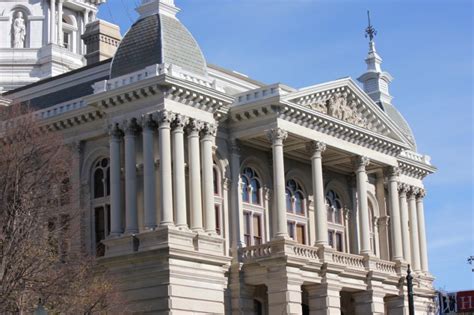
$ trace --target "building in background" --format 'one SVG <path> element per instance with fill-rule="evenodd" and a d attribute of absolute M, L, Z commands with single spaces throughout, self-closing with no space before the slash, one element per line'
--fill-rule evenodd
<path fill-rule="evenodd" d="M 474 314 L 474 291 L 460 291 L 458 292 L 438 292 L 439 315 L 458 314 L 469 315 Z"/>
<path fill-rule="evenodd" d="M 173 0 L 143 0 L 137 10 L 140 16 L 120 43 L 113 59 L 106 59 L 118 45 L 117 27 L 102 21 L 85 24 L 84 5 L 94 16 L 97 2 L 65 1 L 10 7 L 7 28 L 15 23 L 13 19 L 21 10 L 23 22 L 17 21 L 19 38 L 2 40 L 3 50 L 11 58 L 34 47 L 71 53 L 71 61 L 59 58 L 65 65 L 57 77 L 51 70 L 42 76 L 0 84 L 6 91 L 0 100 L 3 104 L 24 103 L 35 109 L 35 115 L 47 127 L 61 133 L 74 151 L 74 180 L 81 183 L 79 206 L 84 209 L 81 232 L 74 245 L 95 256 L 112 271 L 120 284 L 131 312 L 172 314 L 408 314 L 405 277 L 408 263 L 414 271 L 416 314 L 431 314 L 435 311 L 433 278 L 429 271 L 423 202 L 425 195 L 423 179 L 435 171 L 428 156 L 418 153 L 414 137 L 408 124 L 393 104 L 389 91 L 391 76 L 382 70 L 382 59 L 376 51 L 373 27 L 367 29 L 370 39 L 366 72 L 359 78 L 362 88 L 350 77 L 298 89 L 280 84 L 266 85 L 241 74 L 208 64 L 197 42 L 176 16 L 179 10 Z M 82 12 L 77 34 L 66 41 L 67 34 L 55 32 L 60 20 L 38 40 L 31 31 L 33 8 L 41 9 L 44 16 L 53 5 Z M 1 123 L 1 128 L 8 128 L 14 121 Z M 82 47 L 79 37 L 83 38 L 87 48 Z M 33 68 L 42 58 L 34 58 Z"/>

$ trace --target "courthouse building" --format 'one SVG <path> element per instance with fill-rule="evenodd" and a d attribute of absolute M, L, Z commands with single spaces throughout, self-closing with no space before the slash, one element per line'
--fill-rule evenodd
<path fill-rule="evenodd" d="M 208 63 L 193 36 L 179 20 L 178 10 L 173 0 L 143 0 L 138 8 L 139 17 L 122 40 L 118 26 L 95 18 L 101 0 L 2 1 L 0 21 L 0 107 L 22 102 L 32 107 L 41 124 L 62 134 L 74 151 L 73 176 L 81 185 L 79 205 L 83 210 L 81 234 L 76 236 L 83 249 L 109 268 L 118 281 L 129 310 L 141 314 L 407 314 L 408 303 L 405 277 L 409 263 L 413 269 L 416 314 L 431 314 L 434 306 L 433 276 L 429 273 L 423 202 L 425 195 L 423 179 L 435 171 L 428 156 L 418 153 L 414 136 L 407 122 L 392 103 L 389 87 L 392 77 L 381 68 L 382 60 L 376 49 L 371 26 L 367 31 L 370 40 L 365 72 L 356 81 L 348 77 L 298 89 L 280 84 L 267 85 L 243 75 Z M 0 128 L 9 128 L 10 122 L 0 122 Z"/>

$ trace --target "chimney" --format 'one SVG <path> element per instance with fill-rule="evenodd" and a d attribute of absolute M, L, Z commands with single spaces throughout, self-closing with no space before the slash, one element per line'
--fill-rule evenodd
<path fill-rule="evenodd" d="M 113 57 L 119 45 L 122 38 L 119 26 L 99 19 L 86 25 L 86 29 L 84 33 L 81 37 L 87 47 L 87 53 L 85 57 L 87 61 L 87 66 Z"/>

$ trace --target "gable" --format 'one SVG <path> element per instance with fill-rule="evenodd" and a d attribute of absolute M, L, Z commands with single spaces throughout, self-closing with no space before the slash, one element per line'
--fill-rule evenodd
<path fill-rule="evenodd" d="M 359 88 L 356 83 L 349 78 L 339 80 L 314 86 L 286 95 L 285 100 L 313 110 L 317 112 L 365 129 L 369 130 L 392 139 L 411 145 L 406 136 L 402 133 L 400 129 L 376 103 Z"/>

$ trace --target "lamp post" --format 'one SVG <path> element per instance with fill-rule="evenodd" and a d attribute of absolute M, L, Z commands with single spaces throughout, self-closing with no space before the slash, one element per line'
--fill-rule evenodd
<path fill-rule="evenodd" d="M 409 315 L 415 315 L 414 306 L 414 301 L 413 282 L 413 277 L 411 274 L 410 264 L 409 266 L 408 264 L 407 276 L 406 276 L 408 291 L 409 312 Z"/>

